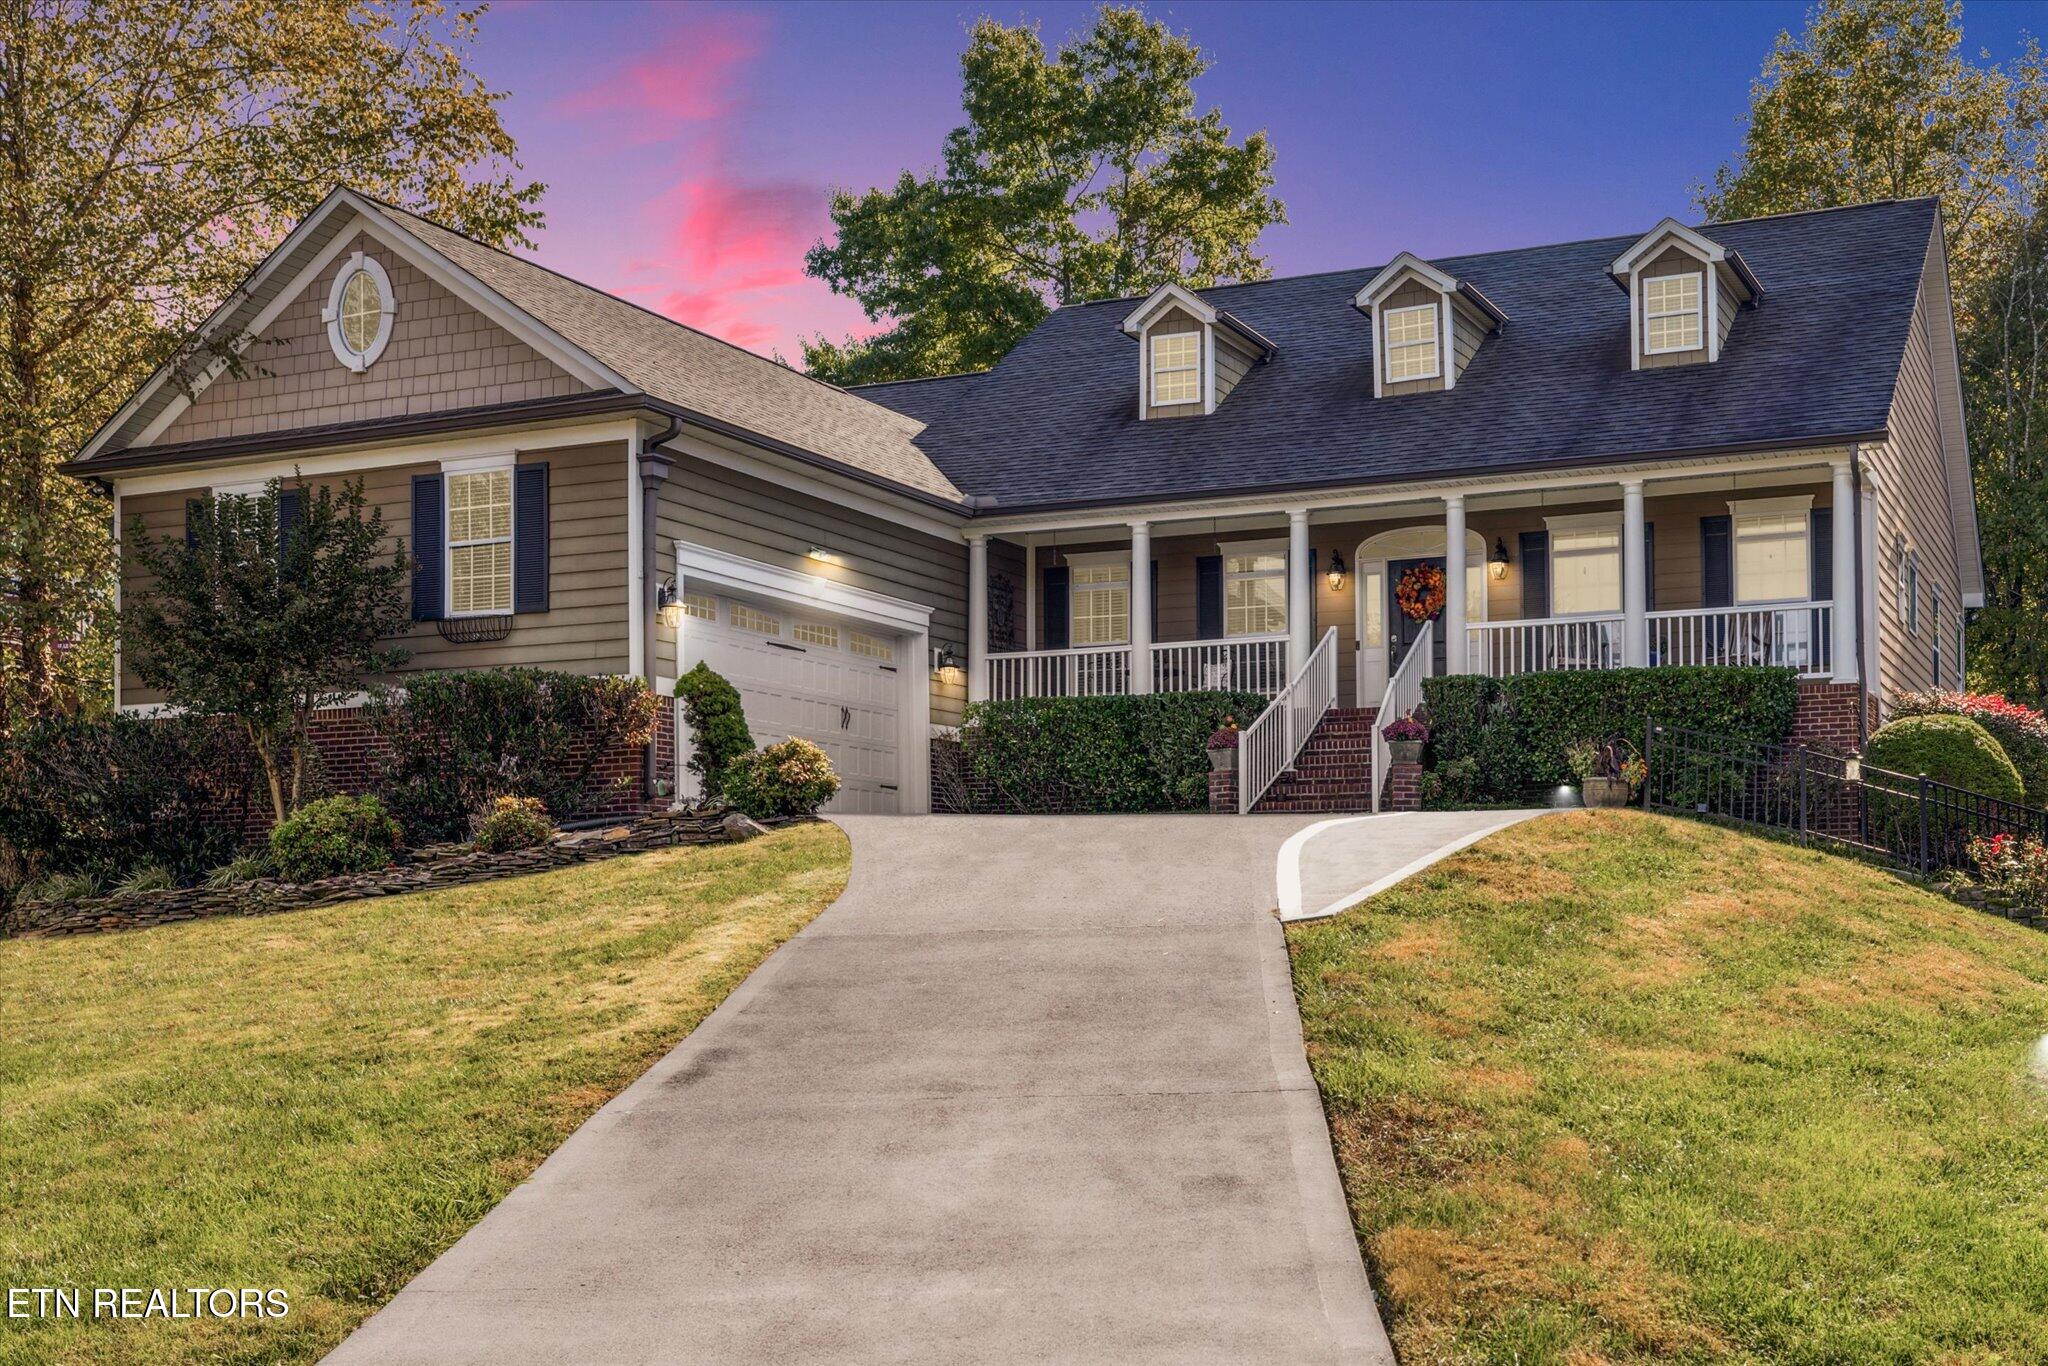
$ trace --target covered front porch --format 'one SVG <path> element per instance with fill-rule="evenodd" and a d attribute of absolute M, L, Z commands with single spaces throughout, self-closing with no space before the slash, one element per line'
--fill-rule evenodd
<path fill-rule="evenodd" d="M 970 541 L 969 691 L 971 700 L 1231 689 L 1276 696 L 1301 674 L 1327 632 L 1334 659 L 1336 705 L 1380 707 L 1398 676 L 1702 665 L 1790 666 L 1805 677 L 1854 683 L 1862 674 L 1861 626 L 1875 604 L 1849 610 L 1873 575 L 1857 561 L 1875 546 L 1852 511 L 1873 493 L 1869 477 L 1840 449 L 1713 464 L 1694 461 L 1641 473 L 1572 472 L 1522 482 L 1337 496 L 1288 506 L 1142 509 L 1144 515 L 1072 514 L 1009 526 Z"/>

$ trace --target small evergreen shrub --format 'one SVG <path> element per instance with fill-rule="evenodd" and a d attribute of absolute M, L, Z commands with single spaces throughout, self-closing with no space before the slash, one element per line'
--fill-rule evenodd
<path fill-rule="evenodd" d="M 1869 766 L 1914 778 L 1923 774 L 1932 780 L 2005 801 L 2020 802 L 2025 791 L 2020 775 L 1996 739 L 1984 727 L 1966 717 L 1955 715 L 1921 715 L 1895 719 L 1870 736 L 1863 758 Z"/>
<path fill-rule="evenodd" d="M 539 847 L 548 843 L 553 836 L 554 828 L 544 805 L 537 798 L 504 796 L 496 799 L 491 808 L 477 819 L 473 846 L 480 852 L 492 853 Z"/>
<path fill-rule="evenodd" d="M 781 743 L 746 752 L 728 764 L 724 772 L 723 799 L 734 808 L 759 821 L 812 815 L 836 794 L 841 784 L 824 751 L 809 741 L 794 737 Z"/>
<path fill-rule="evenodd" d="M 117 893 L 125 895 L 172 890 L 177 884 L 170 871 L 158 864 L 143 864 L 133 869 L 116 884 L 113 890 Z"/>
<path fill-rule="evenodd" d="M 278 875 L 289 882 L 305 882 L 342 874 L 372 871 L 390 866 L 401 843 L 401 829 L 374 794 L 357 797 L 335 796 L 307 804 L 270 831 L 270 857 Z"/>
<path fill-rule="evenodd" d="M 596 808 L 613 789 L 634 779 L 607 781 L 596 775 L 597 764 L 622 748 L 645 744 L 653 735 L 662 701 L 637 679 L 590 676 L 524 668 L 408 675 L 402 692 L 377 697 L 369 709 L 370 720 L 391 749 L 377 788 L 396 817 L 415 841 L 457 840 L 469 836 L 471 819 L 501 795 L 531 797 L 566 817 Z"/>
<path fill-rule="evenodd" d="M 1983 726 L 1998 742 L 2020 775 L 2028 805 L 2048 806 L 2048 715 L 1997 694 L 1932 691 L 1900 695 L 1894 709 L 1895 717 L 1937 714 L 1965 716 Z"/>
<path fill-rule="evenodd" d="M 1131 812 L 1206 809 L 1208 797 L 1207 741 L 1232 716 L 1247 725 L 1267 708 L 1266 697 L 1242 692 L 1190 692 L 1127 696 L 1018 699 L 970 704 L 961 733 L 962 765 L 972 782 L 965 784 L 973 809 L 1002 812 Z"/>
<path fill-rule="evenodd" d="M 272 876 L 275 872 L 266 849 L 246 852 L 207 873 L 203 881 L 209 888 L 221 888 L 233 886 Z"/>
<path fill-rule="evenodd" d="M 700 662 L 677 681 L 674 694 L 684 702 L 684 721 L 691 734 L 693 751 L 686 767 L 699 777 L 701 795 L 706 802 L 722 799 L 728 767 L 755 747 L 738 690 L 724 677 Z"/>

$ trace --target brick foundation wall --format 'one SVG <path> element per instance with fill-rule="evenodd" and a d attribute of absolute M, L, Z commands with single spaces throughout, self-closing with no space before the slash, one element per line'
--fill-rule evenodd
<path fill-rule="evenodd" d="M 1236 815 L 1238 808 L 1238 773 L 1234 769 L 1224 772 L 1212 771 L 1208 777 L 1209 811 Z"/>
<path fill-rule="evenodd" d="M 1864 696 L 1859 685 L 1807 679 L 1799 684 L 1797 710 L 1788 743 L 1843 754 L 1860 751 L 1866 732 L 1859 723 L 1858 708 L 1864 705 Z M 1868 719 L 1869 729 L 1876 726 L 1874 697 Z"/>

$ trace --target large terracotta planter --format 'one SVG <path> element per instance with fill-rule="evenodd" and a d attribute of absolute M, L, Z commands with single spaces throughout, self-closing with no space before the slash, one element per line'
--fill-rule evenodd
<path fill-rule="evenodd" d="M 1212 772 L 1231 772 L 1236 770 L 1238 751 L 1235 747 L 1220 747 L 1208 749 Z"/>
<path fill-rule="evenodd" d="M 1390 762 L 1394 764 L 1420 764 L 1425 741 L 1417 740 L 1389 740 L 1388 744 L 1390 753 Z"/>
<path fill-rule="evenodd" d="M 1582 799 L 1588 808 L 1607 808 L 1627 806 L 1630 794 L 1628 783 L 1622 778 L 1588 778 L 1582 785 Z"/>

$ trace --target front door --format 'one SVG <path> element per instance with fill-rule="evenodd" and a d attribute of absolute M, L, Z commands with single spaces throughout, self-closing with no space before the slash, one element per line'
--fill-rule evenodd
<path fill-rule="evenodd" d="M 1389 647 L 1388 677 L 1398 670 L 1410 647 L 1421 634 L 1426 621 L 1436 621 L 1432 646 L 1431 674 L 1440 676 L 1446 672 L 1446 643 L 1441 608 L 1426 619 L 1415 619 L 1402 609 L 1398 596 L 1399 585 L 1410 570 L 1426 565 L 1435 567 L 1442 574 L 1446 564 L 1442 557 L 1389 560 L 1386 577 L 1386 616 Z"/>

